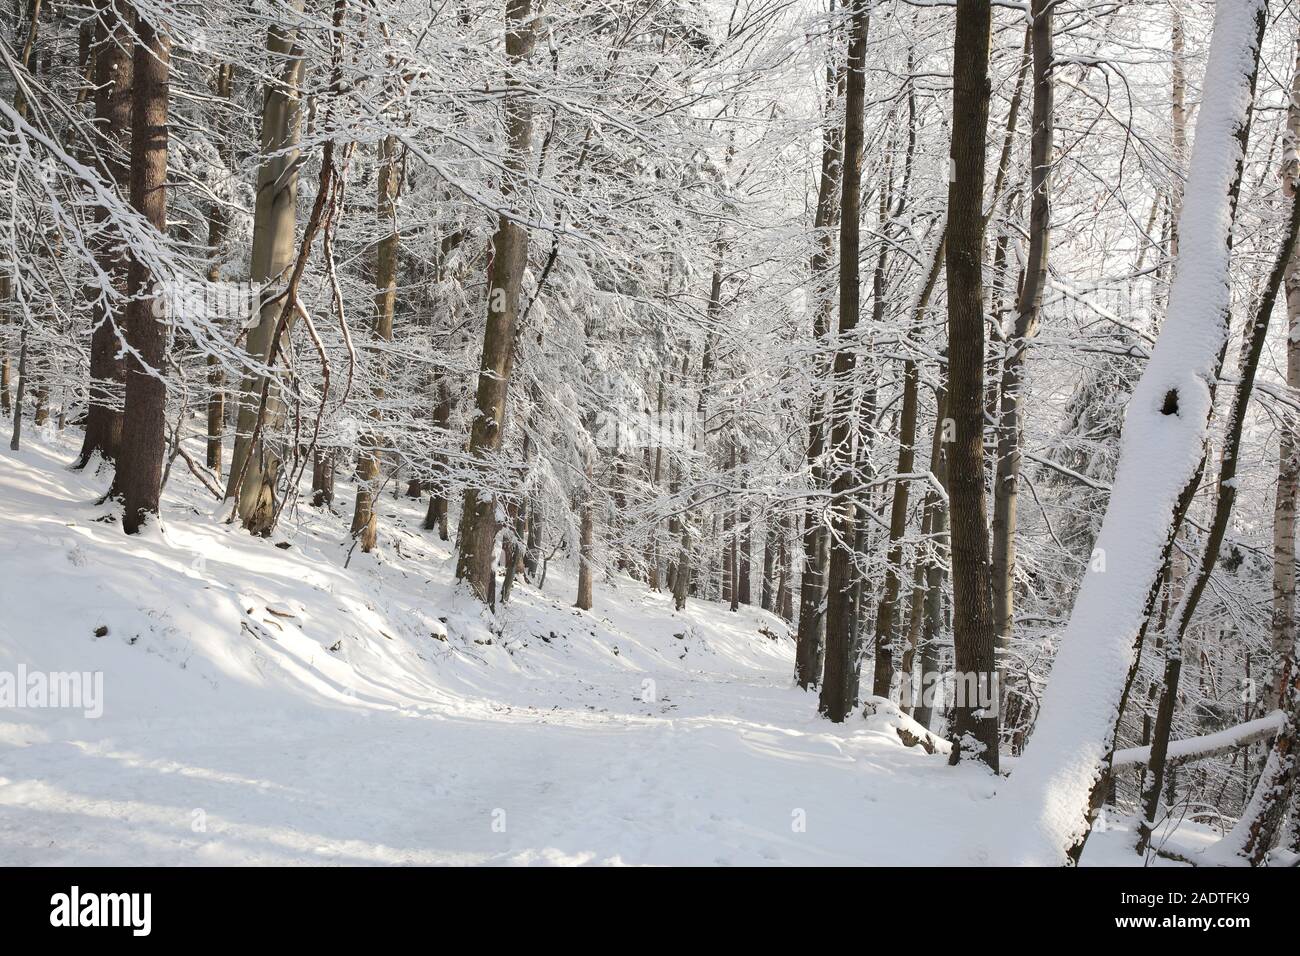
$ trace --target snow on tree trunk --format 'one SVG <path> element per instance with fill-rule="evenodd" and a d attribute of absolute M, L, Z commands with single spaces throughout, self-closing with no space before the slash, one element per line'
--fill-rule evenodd
<path fill-rule="evenodd" d="M 1212 399 L 1228 336 L 1230 242 L 1265 8 L 1264 0 L 1221 0 L 1217 7 L 1179 231 L 1180 247 L 1169 297 L 1168 314 L 1151 358 L 1128 406 L 1117 473 L 1095 551 L 1066 628 L 1033 736 L 998 800 L 998 818 L 988 840 L 1003 864 L 1065 864 L 1070 849 L 1087 833 L 1090 796 L 1113 744 L 1115 725 L 1143 625 L 1152 610 L 1158 581 L 1170 548 L 1177 515 L 1200 472 Z"/>

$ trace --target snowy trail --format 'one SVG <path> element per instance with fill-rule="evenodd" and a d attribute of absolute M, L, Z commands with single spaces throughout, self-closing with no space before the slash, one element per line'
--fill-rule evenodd
<path fill-rule="evenodd" d="M 496 631 L 473 602 L 451 585 L 451 552 L 418 529 L 421 503 L 385 499 L 379 556 L 356 555 L 344 570 L 346 521 L 307 510 L 270 542 L 222 525 L 187 475 L 174 476 L 164 502 L 165 530 L 128 541 L 93 503 L 103 481 L 67 470 L 74 439 L 33 435 L 22 453 L 0 452 L 0 671 L 101 671 L 104 715 L 92 720 L 69 708 L 0 708 L 0 864 L 912 864 L 962 860 L 994 788 L 977 767 L 949 768 L 943 758 L 903 747 L 883 718 L 857 718 L 837 727 L 815 717 L 815 698 L 791 686 L 793 647 L 780 620 L 759 610 L 695 602 L 679 616 L 667 598 L 623 578 L 599 582 L 593 612 L 572 609 L 573 580 L 552 566 L 544 593 L 522 584 Z"/>

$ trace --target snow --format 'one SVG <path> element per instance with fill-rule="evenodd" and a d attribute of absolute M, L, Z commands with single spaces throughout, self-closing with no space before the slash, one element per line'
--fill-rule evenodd
<path fill-rule="evenodd" d="M 1262 717 L 1219 731 L 1194 737 L 1170 741 L 1167 752 L 1168 761 L 1174 764 L 1197 758 L 1215 755 L 1277 734 L 1285 725 L 1285 713 L 1279 709 Z M 1146 765 L 1150 758 L 1150 746 L 1142 746 L 1117 750 L 1111 762 L 1112 769 Z"/>
<path fill-rule="evenodd" d="M 1242 151 L 1234 133 L 1251 106 L 1248 79 L 1255 53 L 1258 0 L 1222 0 L 1218 3 L 1179 229 L 1180 254 L 1170 292 L 1168 314 L 1142 378 L 1127 409 L 1120 461 L 1097 548 L 1105 564 L 1089 567 L 1064 634 L 1034 733 L 1015 771 L 997 798 L 998 818 L 989 836 L 1000 863 L 1049 865 L 1065 862 L 1067 850 L 1084 833 L 1088 796 L 1105 757 L 1151 585 L 1158 573 L 1175 504 L 1199 465 L 1219 360 L 1227 335 L 1230 212 L 1227 197 Z M 1161 413 L 1170 392 L 1177 394 L 1177 414 Z"/>
<path fill-rule="evenodd" d="M 764 612 L 692 601 L 684 615 L 628 578 L 597 582 L 594 612 L 575 611 L 573 575 L 552 565 L 544 594 L 521 582 L 496 634 L 475 602 L 452 585 L 452 553 L 419 525 L 424 503 L 383 497 L 379 552 L 346 556 L 347 515 L 323 516 L 305 506 L 270 540 L 256 539 L 214 517 L 214 501 L 178 462 L 165 489 L 163 526 L 128 539 L 95 501 L 106 478 L 69 470 L 80 436 L 32 429 L 21 452 L 0 451 L 0 671 L 89 671 L 103 674 L 103 716 L 88 720 L 80 709 L 0 709 L 0 860 L 8 864 L 910 864 L 938 861 L 962 841 L 993 790 L 987 775 L 902 745 L 894 728 L 916 726 L 893 708 L 838 727 L 817 718 L 815 697 L 792 687 L 793 647 L 784 622 Z M 339 484 L 339 502 L 350 502 L 350 486 Z"/>

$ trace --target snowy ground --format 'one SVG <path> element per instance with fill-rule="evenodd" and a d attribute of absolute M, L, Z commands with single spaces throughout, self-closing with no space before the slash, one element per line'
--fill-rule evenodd
<path fill-rule="evenodd" d="M 782 621 L 764 612 L 693 602 L 684 615 L 631 580 L 598 581 L 593 612 L 576 611 L 572 576 L 552 566 L 543 593 L 523 583 L 495 629 L 473 601 L 452 586 L 449 548 L 418 527 L 424 504 L 384 497 L 378 553 L 347 557 L 346 518 L 301 507 L 271 540 L 254 539 L 220 519 L 215 504 L 178 461 L 164 495 L 164 528 L 135 539 L 123 537 L 111 507 L 94 505 L 105 479 L 68 470 L 81 437 L 28 431 L 23 452 L 0 451 L 0 670 L 103 672 L 103 715 L 95 720 L 74 709 L 0 708 L 0 864 L 502 863 L 709 864 L 873 864 L 968 863 L 996 780 L 975 767 L 948 768 L 943 757 L 904 747 L 884 718 L 857 718 L 838 728 L 815 718 L 816 700 L 791 686 L 793 646 Z M 1089 863 L 1137 863 L 1118 830 L 1090 842 Z M 340 510 L 350 510 L 350 488 L 340 485 Z"/>

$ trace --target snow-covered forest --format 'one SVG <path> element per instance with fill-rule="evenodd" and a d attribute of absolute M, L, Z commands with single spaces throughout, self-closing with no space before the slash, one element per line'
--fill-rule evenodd
<path fill-rule="evenodd" d="M 21 864 L 541 863 L 1294 866 L 1300 863 L 1300 674 L 1297 670 L 1297 501 L 1300 479 L 1300 8 L 1255 0 L 16 0 L 0 5 L 0 822 L 0 861 Z"/>

